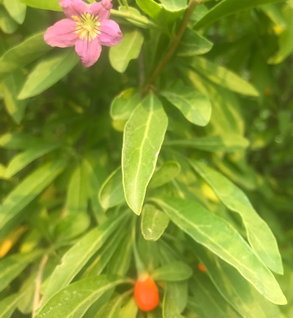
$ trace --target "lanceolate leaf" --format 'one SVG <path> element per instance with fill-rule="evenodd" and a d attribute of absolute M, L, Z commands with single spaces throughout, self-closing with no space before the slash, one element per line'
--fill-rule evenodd
<path fill-rule="evenodd" d="M 278 304 L 286 304 L 286 299 L 273 275 L 263 264 L 236 230 L 228 223 L 223 219 L 211 213 L 198 203 L 192 201 L 169 197 L 164 199 L 151 199 L 162 208 L 174 223 L 196 241 L 210 249 L 214 253 L 233 266 L 250 282 L 254 285 L 257 290 L 272 302 Z M 239 257 L 241 254 L 241 260 Z"/>
<path fill-rule="evenodd" d="M 121 73 L 125 72 L 129 64 L 130 60 L 138 58 L 144 38 L 140 31 L 136 30 L 124 34 L 122 42 L 116 46 L 112 47 L 110 51 L 110 61 L 114 69 Z"/>
<path fill-rule="evenodd" d="M 192 166 L 211 187 L 215 192 L 221 201 L 231 210 L 237 213 L 239 213 L 242 218 L 247 231 L 248 239 L 252 247 L 261 260 L 270 268 L 281 275 L 283 271 L 282 263 L 276 240 L 267 223 L 262 220 L 252 206 L 246 195 L 242 191 L 223 175 L 204 164 L 194 160 L 190 162 Z"/>
<path fill-rule="evenodd" d="M 10 15 L 18 24 L 22 24 L 24 21 L 26 13 L 26 5 L 25 5 L 18 0 L 4 0 L 4 5 L 6 9 Z"/>
<path fill-rule="evenodd" d="M 8 178 L 12 177 L 14 175 L 25 167 L 30 163 L 36 159 L 40 157 L 61 146 L 61 144 L 60 143 L 48 144 L 50 143 L 45 143 L 37 147 L 31 148 L 15 156 L 10 162 L 7 167 L 5 176 Z"/>
<path fill-rule="evenodd" d="M 1 291 L 7 287 L 13 279 L 14 279 L 32 262 L 37 258 L 42 255 L 43 251 L 37 250 L 39 251 L 34 251 L 30 253 L 20 254 L 14 254 L 9 256 L 5 258 L 0 261 L 0 291 Z"/>
<path fill-rule="evenodd" d="M 212 43 L 202 36 L 193 30 L 187 28 L 180 42 L 180 44 L 177 51 L 177 55 L 183 57 L 189 56 L 200 55 L 204 54 L 208 52 L 212 49 L 213 45 L 213 43 Z"/>
<path fill-rule="evenodd" d="M 118 217 L 110 219 L 98 227 L 90 231 L 65 253 L 62 259 L 62 263 L 56 267 L 51 277 L 48 285 L 45 291 L 43 302 L 44 305 L 54 294 L 60 291 L 63 287 L 67 286 L 86 263 L 103 245 L 110 236 L 118 228 L 116 227 L 121 226 L 125 223 L 127 214 L 123 213 Z"/>
<path fill-rule="evenodd" d="M 12 314 L 16 308 L 19 301 L 19 300 L 25 295 L 20 293 L 18 294 L 14 294 L 8 297 L 7 297 L 0 301 L 0 318 L 10 318 Z"/>
<path fill-rule="evenodd" d="M 126 200 L 129 206 L 136 214 L 140 214 L 146 191 L 149 182 L 154 172 L 159 152 L 164 139 L 164 136 L 167 128 L 168 120 L 160 101 L 152 92 L 144 100 L 135 110 L 129 119 L 125 127 L 122 155 L 122 170 L 124 190 Z"/>
<path fill-rule="evenodd" d="M 26 4 L 28 6 L 40 9 L 58 11 L 62 11 L 62 9 L 60 5 L 59 4 L 60 1 L 58 0 L 20 0 L 21 2 Z"/>
<path fill-rule="evenodd" d="M 71 71 L 75 65 L 79 62 L 79 58 L 75 51 L 75 50 L 71 49 L 63 49 L 43 58 L 36 66 L 28 76 L 26 81 L 17 99 L 25 99 L 30 97 L 35 96 L 41 93 L 53 85 L 61 79 Z"/>
<path fill-rule="evenodd" d="M 28 38 L 17 46 L 13 47 L 4 54 L 0 59 L 0 79 L 10 74 L 11 72 L 28 64 L 47 52 L 53 48 L 44 42 L 44 32 L 33 35 Z"/>
<path fill-rule="evenodd" d="M 192 269 L 186 264 L 182 262 L 178 261 L 174 262 L 172 262 L 154 270 L 154 271 L 151 272 L 151 276 L 154 280 L 173 281 L 182 281 L 190 278 L 192 274 Z"/>
<path fill-rule="evenodd" d="M 243 150 L 248 147 L 249 141 L 240 135 L 231 135 L 227 134 L 226 136 L 212 136 L 202 137 L 194 139 L 174 140 L 165 141 L 165 145 L 172 146 L 179 146 L 184 147 L 193 148 L 205 151 L 214 152 L 220 151 L 221 152 L 232 152 L 239 151 Z"/>
<path fill-rule="evenodd" d="M 242 317 L 249 318 L 280 318 L 280 313 L 278 307 L 267 300 L 255 290 L 251 284 L 249 284 L 237 270 L 197 243 L 193 242 L 192 248 L 199 259 L 206 269 L 208 274 L 216 287 L 223 297 L 240 313 Z"/>
<path fill-rule="evenodd" d="M 206 275 L 202 273 L 197 272 L 194 276 L 190 285 L 192 293 L 194 297 L 191 297 L 189 304 L 191 307 L 194 300 L 194 298 L 196 302 L 200 307 L 205 314 L 207 318 L 219 317 L 220 318 L 239 318 L 241 317 L 225 300 L 218 292 Z"/>
<path fill-rule="evenodd" d="M 175 161 L 167 161 L 161 166 L 159 170 L 156 170 L 150 182 L 149 187 L 152 188 L 156 188 L 161 186 L 173 180 L 180 172 L 181 168 L 179 163 Z"/>
<path fill-rule="evenodd" d="M 169 89 L 162 92 L 161 95 L 167 98 L 173 105 L 179 109 L 186 118 L 188 120 L 192 123 L 201 126 L 206 126 L 210 120 L 212 111 L 211 104 L 208 98 L 203 94 L 198 91 L 193 87 L 184 85 L 179 83 Z"/>
<path fill-rule="evenodd" d="M 66 206 L 67 214 L 77 214 L 86 212 L 87 208 L 87 202 L 89 197 L 88 186 L 87 188 L 88 182 L 88 173 L 87 169 L 81 161 L 77 166 L 73 172 L 70 179 L 68 186 L 67 193 L 67 199 Z"/>
<path fill-rule="evenodd" d="M 99 276 L 95 276 L 81 280 L 75 283 L 74 283 L 60 291 L 48 301 L 48 303 L 43 306 L 39 312 L 35 317 L 38 318 L 67 318 L 82 317 L 86 310 L 107 291 L 114 288 L 119 284 L 127 283 L 127 280 L 123 279 L 111 279 L 104 275 Z"/>
<path fill-rule="evenodd" d="M 240 0 L 242 1 L 234 0 L 224 0 L 209 11 L 201 20 L 196 23 L 195 28 L 198 29 L 205 27 L 213 23 L 218 20 L 235 13 L 239 11 L 256 7 L 262 5 L 272 3 L 280 2 L 282 0 Z"/>
<path fill-rule="evenodd" d="M 101 204 L 104 209 L 109 209 L 107 208 L 113 207 L 120 204 L 125 201 L 123 188 L 122 181 L 122 174 L 121 167 L 119 167 L 107 178 L 101 187 L 99 194 L 99 199 Z"/>
<path fill-rule="evenodd" d="M 148 204 L 144 206 L 142 214 L 141 228 L 142 232 L 143 235 L 146 240 L 153 240 L 155 241 L 159 239 L 168 225 L 169 221 L 169 217 L 164 213 L 158 210 L 155 206 Z"/>
<path fill-rule="evenodd" d="M 0 230 L 15 216 L 19 213 L 57 177 L 62 171 L 65 167 L 66 162 L 63 159 L 58 161 L 50 162 L 41 167 L 37 169 L 19 184 L 5 199 L 3 203 L 0 207 Z"/>
<path fill-rule="evenodd" d="M 185 318 L 181 315 L 180 314 L 179 309 L 174 298 L 173 299 L 173 294 L 171 293 L 170 286 L 171 285 L 167 284 L 165 290 L 163 302 L 163 311 L 162 309 L 163 318 Z"/>
<path fill-rule="evenodd" d="M 253 96 L 258 96 L 259 94 L 255 88 L 248 82 L 243 79 L 235 73 L 222 66 L 220 66 L 201 57 L 194 57 L 192 63 L 192 67 L 202 75 L 207 78 L 211 81 L 217 84 L 230 90 L 244 95 Z"/>

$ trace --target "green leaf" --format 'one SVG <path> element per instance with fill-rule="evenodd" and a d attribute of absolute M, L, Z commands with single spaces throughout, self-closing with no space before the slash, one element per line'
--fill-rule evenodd
<path fill-rule="evenodd" d="M 0 88 L 2 93 L 6 109 L 15 122 L 19 124 L 23 118 L 26 107 L 27 101 L 20 101 L 16 98 L 19 93 L 21 88 L 23 85 L 25 79 L 22 73 L 17 70 L 3 80 L 0 84 Z"/>
<path fill-rule="evenodd" d="M 89 215 L 83 212 L 78 212 L 80 213 L 66 215 L 58 224 L 55 229 L 55 234 L 57 238 L 58 242 L 67 241 L 81 234 L 86 231 L 90 224 L 90 220 Z"/>
<path fill-rule="evenodd" d="M 0 301 L 0 318 L 10 318 L 16 308 L 19 301 L 24 295 L 25 294 L 14 294 L 8 297 L 7 297 Z"/>
<path fill-rule="evenodd" d="M 165 318 L 184 318 L 180 313 L 176 302 L 171 291 L 171 284 L 170 286 L 168 282 L 166 285 L 166 287 L 163 300 L 163 304 L 162 317 Z"/>
<path fill-rule="evenodd" d="M 244 95 L 253 96 L 259 96 L 259 94 L 255 88 L 248 82 L 243 79 L 233 72 L 224 67 L 211 62 L 204 58 L 198 57 L 194 57 L 192 61 L 192 67 L 202 75 L 211 81 L 217 84 L 230 90 Z"/>
<path fill-rule="evenodd" d="M 41 32 L 32 36 L 28 38 L 24 41 L 16 46 L 8 50 L 0 59 L 0 79 L 8 75 L 15 70 L 24 66 L 25 66 L 52 49 L 52 48 L 44 42 L 44 32 Z"/>
<path fill-rule="evenodd" d="M 125 198 L 129 206 L 136 214 L 140 214 L 148 184 L 154 172 L 159 152 L 163 142 L 168 123 L 168 119 L 160 101 L 153 93 L 150 93 L 134 111 L 128 121 L 125 127 L 122 155 L 122 170 Z"/>
<path fill-rule="evenodd" d="M 269 58 L 268 63 L 273 64 L 278 64 L 284 61 L 293 51 L 293 45 L 292 41 L 293 33 L 293 8 L 288 5 L 284 7 L 283 14 L 286 20 L 286 27 L 284 31 L 280 34 L 279 39 L 279 51 L 273 56 Z"/>
<path fill-rule="evenodd" d="M 88 171 L 84 166 L 82 162 L 77 165 L 70 178 L 67 191 L 67 195 L 66 210 L 68 214 L 77 214 L 86 212 L 87 208 L 88 198 L 89 196 L 87 184 L 88 184 Z"/>
<path fill-rule="evenodd" d="M 193 273 L 191 268 L 185 263 L 179 261 L 175 261 L 165 265 L 152 271 L 150 275 L 154 280 L 171 281 L 169 282 L 182 281 L 188 279 L 192 276 Z"/>
<path fill-rule="evenodd" d="M 167 11 L 174 12 L 183 10 L 187 8 L 187 0 L 158 0 L 162 3 L 161 4 Z"/>
<path fill-rule="evenodd" d="M 122 175 L 121 166 L 114 171 L 110 175 L 105 181 L 101 187 L 99 195 L 100 202 L 102 206 L 105 210 L 109 209 L 111 207 L 117 206 L 125 201 L 123 188 L 122 181 Z"/>
<path fill-rule="evenodd" d="M 249 146 L 249 141 L 240 135 L 227 135 L 223 138 L 222 136 L 212 136 L 202 137 L 195 139 L 171 140 L 166 141 L 163 145 L 174 146 L 187 147 L 201 150 L 205 151 L 214 152 L 220 151 L 221 152 L 232 152 L 245 150 Z"/>
<path fill-rule="evenodd" d="M 41 167 L 36 169 L 33 173 L 28 176 L 20 183 L 17 186 L 5 199 L 0 207 L 0 230 L 14 217 L 18 214 L 34 199 L 61 173 L 65 166 L 65 160 L 60 160 L 58 161 L 50 162 Z"/>
<path fill-rule="evenodd" d="M 193 277 L 192 282 L 190 285 L 192 293 L 194 297 L 191 297 L 189 303 L 189 307 L 195 310 L 196 306 L 195 308 L 193 305 L 194 300 L 201 309 L 205 314 L 207 318 L 219 317 L 220 318 L 240 318 L 241 316 L 226 302 L 213 285 L 209 279 L 205 274 L 201 273 L 197 273 Z"/>
<path fill-rule="evenodd" d="M 67 286 L 78 273 L 90 258 L 99 250 L 114 231 L 116 231 L 119 226 L 123 226 L 125 223 L 127 214 L 122 212 L 118 217 L 110 219 L 98 227 L 90 231 L 84 236 L 63 255 L 61 264 L 56 267 L 51 277 L 44 294 L 43 303 L 44 304 L 55 294 L 60 291 L 63 287 Z"/>
<path fill-rule="evenodd" d="M 244 131 L 245 131 L 243 115 L 241 113 L 238 97 L 235 93 L 216 85 L 208 81 L 202 76 L 193 71 L 184 70 L 183 76 L 185 76 L 187 71 L 188 76 L 193 85 L 200 91 L 204 94 L 208 96 L 211 102 L 213 115 L 207 128 L 211 135 L 219 135 L 224 137 L 228 134 L 244 135 Z"/>
<path fill-rule="evenodd" d="M 119 284 L 127 283 L 127 280 L 123 279 L 118 279 L 116 280 L 108 278 L 104 275 L 99 276 L 95 276 L 80 280 L 63 289 L 53 296 L 40 310 L 34 318 L 65 318 L 82 317 L 86 310 L 107 291 L 114 288 Z"/>
<path fill-rule="evenodd" d="M 171 297 L 176 304 L 178 309 L 179 313 L 182 313 L 186 307 L 188 300 L 188 285 L 189 287 L 188 281 L 181 281 L 177 282 L 167 282 L 166 284 L 169 297 Z"/>
<path fill-rule="evenodd" d="M 260 7 L 260 8 L 271 20 L 275 25 L 284 29 L 286 28 L 286 21 L 282 13 L 282 11 L 279 5 L 275 4 L 268 4 Z"/>
<path fill-rule="evenodd" d="M 97 252 L 97 256 L 96 257 L 93 261 L 87 268 L 83 274 L 82 277 L 87 277 L 96 275 L 100 275 L 114 255 L 114 256 L 115 257 L 120 251 L 121 250 L 116 251 L 119 244 L 121 244 L 125 242 L 123 239 L 125 235 L 125 231 L 126 230 L 121 227 L 120 226 L 112 235 L 102 248 Z M 108 271 L 108 273 L 112 273 L 120 276 L 124 276 L 124 274 L 120 274 L 115 272 Z M 124 247 L 122 248 L 120 249 L 124 252 L 128 251 L 125 247 L 126 246 L 120 245 Z M 121 258 L 118 263 L 121 264 Z M 114 254 L 116 252 L 115 256 Z"/>
<path fill-rule="evenodd" d="M 223 175 L 209 167 L 195 160 L 189 162 L 195 170 L 211 187 L 215 192 L 221 201 L 231 210 L 240 214 L 247 231 L 248 240 L 258 257 L 271 269 L 279 274 L 283 274 L 283 269 L 281 257 L 278 248 L 276 240 L 273 234 L 265 221 L 263 221 L 254 209 L 246 195 L 242 191 Z"/>
<path fill-rule="evenodd" d="M 110 112 L 111 118 L 114 120 L 128 120 L 130 116 L 134 110 L 140 102 L 140 95 L 132 88 L 125 90 L 118 95 L 112 102 Z"/>
<path fill-rule="evenodd" d="M 152 205 L 147 204 L 143 208 L 141 226 L 141 230 L 143 235 L 146 240 L 150 240 L 157 241 L 161 236 L 164 232 L 168 225 L 169 221 L 169 217 L 164 213 L 160 211 L 155 207 Z"/>
<path fill-rule="evenodd" d="M 273 303 L 280 304 L 286 304 L 286 299 L 273 275 L 263 264 L 239 234 L 228 222 L 214 214 L 211 213 L 202 206 L 194 201 L 184 200 L 176 198 L 167 198 L 163 200 L 157 198 L 152 200 L 161 207 L 175 224 L 190 236 L 197 242 L 208 248 L 214 253 L 233 266 L 262 294 Z M 241 260 L 239 257 L 241 254 Z"/>
<path fill-rule="evenodd" d="M 108 269 L 107 273 L 114 274 L 120 276 L 125 276 L 129 269 L 132 255 L 132 235 L 131 233 L 125 237 L 120 244 L 116 252 L 109 263 Z"/>
<path fill-rule="evenodd" d="M 149 184 L 149 188 L 156 188 L 166 184 L 167 183 L 171 181 L 175 178 L 177 177 L 181 170 L 181 168 L 180 164 L 176 161 L 167 161 L 161 166 L 159 170 L 155 171 Z"/>
<path fill-rule="evenodd" d="M 17 30 L 18 26 L 18 25 L 10 16 L 3 6 L 0 6 L 0 28 L 3 32 L 7 34 L 11 34 L 15 32 Z"/>
<path fill-rule="evenodd" d="M 128 8 L 124 6 L 120 6 L 119 8 L 119 12 L 118 12 L 114 10 L 111 11 L 112 14 L 115 15 L 124 17 L 127 21 L 131 22 L 132 24 L 137 26 L 141 28 L 147 28 L 145 29 L 152 28 L 156 28 L 158 27 L 154 24 L 146 17 L 141 14 L 140 11 L 135 8 L 128 6 Z M 120 11 L 122 14 L 122 15 L 119 13 Z"/>
<path fill-rule="evenodd" d="M 62 12 L 62 9 L 60 5 L 59 4 L 60 0 L 20 0 L 20 1 L 28 6 L 35 8 L 46 10 L 58 11 Z"/>
<path fill-rule="evenodd" d="M 6 178 L 10 178 L 29 164 L 33 161 L 42 156 L 54 150 L 59 147 L 60 147 L 60 143 L 48 144 L 50 143 L 45 143 L 41 145 L 40 146 L 28 149 L 21 153 L 15 156 L 10 162 L 7 167 L 5 175 Z"/>
<path fill-rule="evenodd" d="M 0 147 L 2 147 L 8 149 L 16 149 L 14 150 L 21 149 L 27 149 L 36 147 L 40 147 L 45 141 L 32 135 L 21 133 L 6 133 L 6 134 L 0 136 Z"/>
<path fill-rule="evenodd" d="M 137 59 L 140 53 L 142 45 L 144 41 L 144 37 L 139 30 L 136 29 L 132 31 L 124 33 L 122 42 L 115 46 L 111 47 L 109 56 L 110 62 L 113 68 L 120 73 L 124 73 L 126 70 L 130 61 L 134 59 Z"/>
<path fill-rule="evenodd" d="M 194 88 L 190 86 L 186 86 L 179 82 L 167 90 L 165 90 L 160 94 L 163 96 L 171 103 L 180 110 L 187 120 L 194 124 L 201 126 L 206 126 L 210 120 L 212 111 L 211 104 L 208 98 L 203 94 L 198 91 Z"/>
<path fill-rule="evenodd" d="M 213 43 L 208 40 L 207 39 L 196 32 L 194 30 L 187 28 L 181 40 L 176 53 L 179 56 L 184 57 L 189 56 L 200 55 L 204 54 L 208 52 L 212 49 L 213 45 Z"/>
<path fill-rule="evenodd" d="M 0 291 L 4 290 L 10 283 L 12 281 L 32 262 L 36 260 L 38 257 L 42 255 L 43 251 L 39 250 L 28 253 L 22 254 L 14 254 L 7 257 L 6 257 L 0 261 Z"/>
<path fill-rule="evenodd" d="M 267 300 L 257 292 L 237 270 L 197 243 L 193 242 L 192 248 L 206 269 L 209 276 L 220 293 L 243 317 L 250 318 L 280 318 L 280 315 L 278 307 Z"/>
<path fill-rule="evenodd" d="M 135 318 L 137 317 L 138 307 L 134 298 L 133 296 L 127 303 L 124 307 L 121 308 L 120 315 L 121 318 Z"/>
<path fill-rule="evenodd" d="M 24 22 L 26 14 L 26 5 L 22 3 L 18 0 L 4 0 L 3 3 L 6 9 L 10 15 L 18 24 L 22 24 Z"/>
<path fill-rule="evenodd" d="M 120 295 L 117 295 L 117 296 L 104 305 L 98 312 L 95 317 L 96 318 L 120 318 L 120 310 L 122 302 L 124 298 Z"/>
<path fill-rule="evenodd" d="M 74 49 L 66 49 L 56 50 L 56 52 L 45 57 L 40 61 L 39 61 L 35 67 L 28 76 L 26 81 L 17 99 L 25 99 L 30 97 L 35 96 L 41 93 L 53 85 L 61 79 L 71 71 L 78 62 L 79 58 Z"/>
<path fill-rule="evenodd" d="M 155 20 L 159 21 L 160 18 L 162 18 L 162 14 L 163 10 L 161 5 L 160 5 L 156 2 L 152 0 L 136 0 L 136 2 L 140 9 L 142 10 L 152 18 Z"/>
<path fill-rule="evenodd" d="M 243 10 L 250 9 L 259 6 L 272 3 L 280 2 L 282 0 L 240 0 L 242 1 L 236 0 L 225 0 L 223 1 L 222 1 L 217 5 L 212 8 L 201 20 L 196 23 L 195 27 L 197 30 L 201 28 L 205 27 L 211 24 L 220 19 Z"/>

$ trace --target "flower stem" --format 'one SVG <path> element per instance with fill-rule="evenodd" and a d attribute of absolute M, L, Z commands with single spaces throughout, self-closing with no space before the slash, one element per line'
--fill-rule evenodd
<path fill-rule="evenodd" d="M 161 27 L 152 22 L 145 17 L 143 16 L 134 15 L 130 12 L 132 11 L 125 11 L 125 12 L 112 9 L 111 10 L 111 15 L 124 18 L 125 19 L 127 19 L 135 21 L 145 25 L 145 26 L 150 28 L 155 29 L 161 30 Z"/>
<path fill-rule="evenodd" d="M 190 0 L 179 28 L 177 33 L 169 49 L 163 57 L 146 85 L 143 90 L 143 93 L 146 94 L 153 85 L 161 73 L 168 62 L 173 56 L 178 46 L 187 27 L 190 19 L 195 8 L 200 2 L 200 0 Z"/>

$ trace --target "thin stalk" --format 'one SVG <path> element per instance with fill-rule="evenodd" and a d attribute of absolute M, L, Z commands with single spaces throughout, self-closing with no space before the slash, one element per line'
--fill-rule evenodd
<path fill-rule="evenodd" d="M 129 19 L 140 23 L 153 29 L 162 30 L 162 28 L 149 20 L 146 17 L 133 15 L 131 12 L 132 11 L 128 11 L 124 12 L 112 9 L 111 10 L 111 15 L 124 18 L 125 19 Z"/>
<path fill-rule="evenodd" d="M 173 40 L 169 49 L 163 57 L 146 85 L 143 90 L 143 92 L 145 95 L 148 91 L 153 85 L 165 67 L 169 61 L 173 56 L 178 46 L 187 27 L 193 12 L 195 8 L 200 2 L 200 0 L 190 0 L 187 8 L 185 12 L 184 16 L 177 33 Z"/>
<path fill-rule="evenodd" d="M 146 272 L 145 266 L 142 261 L 139 255 L 136 244 L 136 218 L 134 218 L 132 229 L 132 242 L 134 257 L 137 271 L 137 275 L 138 277 L 142 274 Z"/>

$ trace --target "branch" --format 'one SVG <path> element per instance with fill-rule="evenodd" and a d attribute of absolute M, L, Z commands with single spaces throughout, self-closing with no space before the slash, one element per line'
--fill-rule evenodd
<path fill-rule="evenodd" d="M 159 63 L 157 67 L 144 88 L 143 91 L 144 94 L 147 93 L 150 88 L 155 82 L 161 73 L 168 62 L 173 56 L 178 46 L 187 27 L 190 19 L 195 8 L 200 2 L 200 0 L 190 0 L 182 21 L 178 31 L 169 49 L 163 57 Z"/>

